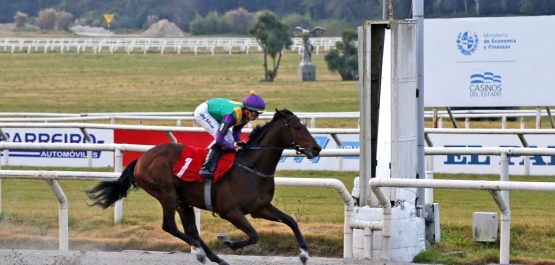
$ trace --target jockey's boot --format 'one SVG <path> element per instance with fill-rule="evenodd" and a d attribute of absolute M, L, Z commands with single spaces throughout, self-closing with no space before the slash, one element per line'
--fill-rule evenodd
<path fill-rule="evenodd" d="M 200 171 L 199 174 L 201 177 L 209 179 L 213 179 L 214 176 L 214 172 L 216 168 L 217 164 L 222 152 L 225 151 L 218 144 L 214 144 L 209 151 L 207 158 Z"/>

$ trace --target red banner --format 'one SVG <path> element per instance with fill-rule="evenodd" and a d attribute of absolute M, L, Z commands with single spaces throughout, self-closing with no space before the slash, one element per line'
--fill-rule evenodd
<path fill-rule="evenodd" d="M 163 132 L 128 130 L 114 130 L 114 144 L 130 144 L 153 145 L 157 145 L 163 143 L 167 143 L 171 142 L 170 138 Z M 211 135 L 206 132 L 173 132 L 174 137 L 177 139 L 178 143 L 195 146 L 196 147 L 207 147 L 214 139 Z M 124 167 L 134 160 L 139 158 L 143 153 L 138 152 L 123 152 L 123 165 Z M 248 134 L 242 134 L 242 139 L 248 139 Z"/>

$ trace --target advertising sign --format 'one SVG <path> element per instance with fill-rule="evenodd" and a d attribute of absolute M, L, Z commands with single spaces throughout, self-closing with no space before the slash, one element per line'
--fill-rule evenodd
<path fill-rule="evenodd" d="M 434 157 L 434 171 L 445 173 L 464 173 L 487 174 L 500 174 L 500 156 L 496 155 L 438 155 Z M 470 147 L 474 148 L 489 147 L 504 147 L 523 148 L 521 143 L 517 135 L 493 135 L 451 134 L 447 135 L 437 134 L 430 134 L 429 136 L 435 147 Z M 530 156 L 530 175 L 552 175 L 555 170 L 555 156 Z M 525 135 L 526 140 L 529 144 L 529 148 L 555 148 L 555 138 L 551 135 Z M 514 156 L 509 156 L 509 175 L 520 175 L 524 174 L 524 157 L 516 155 Z"/>
<path fill-rule="evenodd" d="M 451 19 L 424 19 L 424 67 L 425 107 L 445 107 L 538 106 L 548 106 L 554 103 L 553 96 L 555 92 L 551 77 L 555 68 L 555 53 L 552 46 L 555 41 L 555 35 L 550 33 L 555 26 L 555 16 L 536 16 L 532 17 L 461 18 Z"/>
<path fill-rule="evenodd" d="M 359 171 L 359 156 L 345 156 L 342 160 L 337 157 L 317 157 L 312 159 L 308 159 L 303 156 L 298 157 L 283 157 L 281 158 L 277 168 L 279 170 L 329 170 L 336 171 L 340 169 L 347 171 Z M 348 134 L 343 135 L 339 134 L 337 136 L 343 144 L 342 149 L 359 149 L 359 137 L 357 133 L 356 135 Z M 313 134 L 314 138 L 323 149 L 335 149 L 339 148 L 337 144 L 330 135 L 322 134 Z"/>
<path fill-rule="evenodd" d="M 30 166 L 87 167 L 88 162 L 87 155 L 87 151 L 71 150 L 9 150 L 9 165 Z M 87 143 L 86 139 L 78 128 L 65 129 L 53 128 L 5 128 L 4 131 L 11 142 L 18 143 Z M 113 152 L 103 151 L 92 151 L 92 163 L 93 167 L 114 167 L 114 157 Z M 89 129 L 87 131 L 92 139 L 92 144 L 109 144 L 113 143 L 113 130 Z M 5 140 L 0 137 L 0 141 Z M 2 156 L 4 152 L 0 152 Z"/>

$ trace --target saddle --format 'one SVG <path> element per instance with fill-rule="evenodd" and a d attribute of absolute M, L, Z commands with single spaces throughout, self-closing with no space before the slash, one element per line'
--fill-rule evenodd
<path fill-rule="evenodd" d="M 208 152 L 207 148 L 200 148 L 188 145 L 184 145 L 183 151 L 173 168 L 173 172 L 176 177 L 188 182 L 203 182 L 206 180 L 198 174 L 207 156 Z M 233 165 L 236 154 L 235 152 L 225 152 L 220 158 L 217 165 L 212 182 L 216 182 L 227 173 L 227 172 Z"/>

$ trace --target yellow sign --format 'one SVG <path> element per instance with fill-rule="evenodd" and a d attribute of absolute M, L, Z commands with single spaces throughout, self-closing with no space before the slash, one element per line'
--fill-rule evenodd
<path fill-rule="evenodd" d="M 110 24 L 113 18 L 114 14 L 104 14 L 104 17 L 107 23 Z"/>

